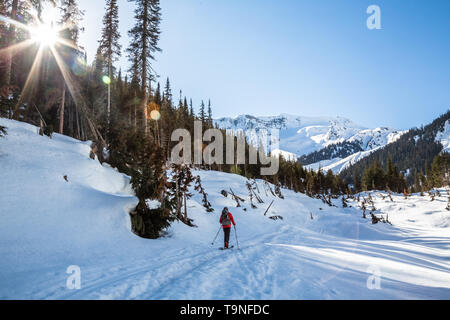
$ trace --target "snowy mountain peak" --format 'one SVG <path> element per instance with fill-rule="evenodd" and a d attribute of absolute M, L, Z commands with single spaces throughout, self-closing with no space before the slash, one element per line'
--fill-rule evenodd
<path fill-rule="evenodd" d="M 246 114 L 238 116 L 234 118 L 226 117 L 215 120 L 219 127 L 233 130 L 272 129 L 287 130 L 295 128 L 301 128 L 311 126 L 322 126 L 343 127 L 347 126 L 352 127 L 361 127 L 355 124 L 348 119 L 340 117 L 333 118 L 331 117 L 312 117 L 298 116 L 284 113 L 277 116 L 255 116 Z"/>
<path fill-rule="evenodd" d="M 397 140 L 404 132 L 386 127 L 381 127 L 370 129 L 357 124 L 349 119 L 342 117 L 307 117 L 288 114 L 282 114 L 278 116 L 264 116 L 258 117 L 250 115 L 241 115 L 235 118 L 222 118 L 215 121 L 219 128 L 235 131 L 246 131 L 248 141 L 257 146 L 261 140 L 265 141 L 266 136 L 261 137 L 262 131 L 274 129 L 279 129 L 279 146 L 270 151 L 276 155 L 281 155 L 291 160 L 317 152 L 328 147 L 344 143 L 346 152 L 345 156 L 341 157 L 334 151 L 330 157 L 324 155 L 322 161 L 327 161 L 327 165 L 332 165 L 337 162 L 341 162 L 338 171 L 350 164 L 350 160 L 348 162 L 342 160 L 347 157 L 358 153 L 358 157 L 353 156 L 351 160 L 360 159 L 367 155 L 372 151 L 382 147 Z M 318 165 L 312 167 L 322 167 Z"/>
<path fill-rule="evenodd" d="M 372 149 L 386 144 L 393 141 L 399 133 L 396 129 L 384 128 L 368 129 L 346 118 L 340 117 L 306 117 L 287 114 L 282 114 L 278 116 L 268 116 L 258 117 L 250 115 L 242 115 L 235 118 L 224 118 L 218 119 L 214 122 L 221 128 L 235 131 L 264 130 L 276 129 L 280 130 L 280 147 L 279 149 L 299 156 L 308 154 L 312 152 L 317 151 L 329 145 L 349 141 L 353 142 L 358 141 L 361 145 L 363 149 Z M 259 140 L 252 136 L 248 136 L 250 142 Z"/>

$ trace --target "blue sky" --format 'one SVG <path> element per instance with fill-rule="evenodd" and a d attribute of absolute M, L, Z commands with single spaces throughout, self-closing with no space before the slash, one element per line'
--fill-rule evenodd
<path fill-rule="evenodd" d="M 308 116 L 343 116 L 368 127 L 383 126 L 405 129 L 427 123 L 450 108 L 450 1 L 402 0 L 342 0 L 162 0 L 162 32 L 160 46 L 163 50 L 154 65 L 162 83 L 169 77 L 172 83 L 174 95 L 178 96 L 180 90 L 194 101 L 194 106 L 198 107 L 201 99 L 211 99 L 215 117 L 234 116 L 241 114 L 274 115 L 285 113 Z M 88 52 L 89 61 L 93 58 L 101 32 L 104 0 L 79 0 L 80 7 L 85 10 L 85 32 L 81 39 Z M 127 31 L 133 26 L 134 4 L 123 0 L 119 0 L 121 39 L 124 50 L 128 44 Z M 381 30 L 370 30 L 366 27 L 367 7 L 374 4 L 381 8 Z M 128 68 L 125 51 L 118 65 Z"/>

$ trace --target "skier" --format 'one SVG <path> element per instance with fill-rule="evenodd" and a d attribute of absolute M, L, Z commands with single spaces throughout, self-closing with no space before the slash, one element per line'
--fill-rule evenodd
<path fill-rule="evenodd" d="M 229 241 L 231 228 L 231 224 L 232 222 L 235 227 L 237 225 L 236 224 L 232 215 L 229 211 L 227 207 L 225 207 L 222 212 L 222 214 L 219 221 L 222 225 L 224 233 L 224 249 L 228 249 L 229 247 Z"/>

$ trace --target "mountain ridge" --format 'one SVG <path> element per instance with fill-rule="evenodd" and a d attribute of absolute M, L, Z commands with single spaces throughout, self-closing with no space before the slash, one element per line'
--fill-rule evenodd
<path fill-rule="evenodd" d="M 258 147 L 262 138 L 266 152 L 273 151 L 277 155 L 286 155 L 289 160 L 300 159 L 305 160 L 304 165 L 312 165 L 312 168 L 320 167 L 322 161 L 326 161 L 333 171 L 338 172 L 349 164 L 340 164 L 334 168 L 332 160 L 336 163 L 359 152 L 363 152 L 360 156 L 365 156 L 367 151 L 375 150 L 397 140 L 404 132 L 388 127 L 368 128 L 355 123 L 351 120 L 340 116 L 334 117 L 324 116 L 320 117 L 298 116 L 284 113 L 277 116 L 256 116 L 245 114 L 234 118 L 226 117 L 217 119 L 213 122 L 220 128 L 233 131 L 245 131 L 250 144 L 251 143 Z M 270 150 L 268 142 L 274 139 L 269 137 L 270 129 L 279 129 L 279 145 Z M 347 153 L 332 152 L 328 149 L 334 149 L 344 145 Z"/>

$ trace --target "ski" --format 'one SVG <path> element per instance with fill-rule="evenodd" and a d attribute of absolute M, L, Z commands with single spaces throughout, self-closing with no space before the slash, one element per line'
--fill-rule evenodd
<path fill-rule="evenodd" d="M 234 244 L 233 246 L 231 246 L 228 248 L 220 247 L 219 250 L 228 250 L 234 248 Z"/>

